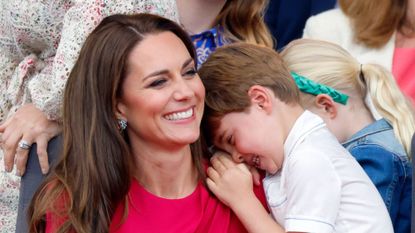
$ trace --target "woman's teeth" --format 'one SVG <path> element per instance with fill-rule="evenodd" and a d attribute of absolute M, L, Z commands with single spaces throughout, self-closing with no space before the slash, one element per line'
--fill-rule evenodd
<path fill-rule="evenodd" d="M 167 115 L 164 117 L 168 120 L 172 120 L 173 121 L 186 119 L 192 116 L 193 114 L 193 108 L 190 108 L 189 110 L 182 112 L 178 112 Z"/>

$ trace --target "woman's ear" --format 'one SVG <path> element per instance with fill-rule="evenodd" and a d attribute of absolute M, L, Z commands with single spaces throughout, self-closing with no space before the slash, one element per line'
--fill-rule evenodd
<path fill-rule="evenodd" d="M 115 108 L 115 114 L 117 118 L 117 119 L 121 119 L 126 120 L 126 112 L 127 108 L 125 104 L 120 100 L 117 100 Z"/>
<path fill-rule="evenodd" d="M 251 105 L 257 107 L 262 110 L 265 110 L 269 114 L 272 110 L 272 101 L 273 95 L 271 95 L 271 91 L 267 88 L 259 85 L 255 85 L 251 87 L 250 87 L 248 91 L 248 95 L 250 99 L 251 103 Z"/>
<path fill-rule="evenodd" d="M 337 112 L 338 112 L 336 104 L 330 96 L 326 94 L 320 94 L 315 97 L 315 106 L 317 107 L 318 111 L 327 116 L 331 119 L 335 118 L 337 116 Z"/>

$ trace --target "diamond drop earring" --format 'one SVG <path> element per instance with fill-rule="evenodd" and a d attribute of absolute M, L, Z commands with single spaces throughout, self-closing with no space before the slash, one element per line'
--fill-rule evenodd
<path fill-rule="evenodd" d="M 121 133 L 122 132 L 127 128 L 127 121 L 123 119 L 118 119 L 118 127 Z"/>

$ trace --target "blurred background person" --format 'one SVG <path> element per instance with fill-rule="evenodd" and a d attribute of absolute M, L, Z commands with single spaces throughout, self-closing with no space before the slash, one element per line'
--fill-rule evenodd
<path fill-rule="evenodd" d="M 278 41 L 274 45 L 275 49 L 280 50 L 291 41 L 302 37 L 304 27 L 308 18 L 321 12 L 334 8 L 337 0 L 269 0 L 269 3 L 266 9 L 265 20 L 266 23 L 273 36 Z"/>
<path fill-rule="evenodd" d="M 196 48 L 198 59 L 198 65 L 199 67 L 216 48 L 234 42 L 245 42 L 263 45 L 268 47 L 272 47 L 274 42 L 270 33 L 264 21 L 264 12 L 268 4 L 268 0 L 254 0 L 256 1 L 238 0 L 229 1 L 223 0 L 216 0 L 212 1 L 198 0 L 191 1 L 183 0 L 177 0 L 180 22 L 183 27 L 191 37 Z"/>
<path fill-rule="evenodd" d="M 380 64 L 393 73 L 397 83 L 405 95 L 409 97 L 414 105 L 415 94 L 415 1 L 411 0 L 339 0 L 339 4 L 340 8 L 324 12 L 309 19 L 306 24 L 303 37 L 310 38 L 320 39 L 336 43 L 342 46 L 362 63 L 373 63 Z"/>

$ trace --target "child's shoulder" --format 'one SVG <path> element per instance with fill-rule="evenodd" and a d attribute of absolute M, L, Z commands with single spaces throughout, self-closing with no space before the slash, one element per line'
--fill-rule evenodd
<path fill-rule="evenodd" d="M 330 157 L 335 155 L 342 156 L 349 156 L 349 154 L 339 142 L 335 136 L 329 131 L 324 122 L 320 117 L 306 110 L 297 120 L 291 130 L 284 144 L 284 149 L 287 157 L 309 157 L 308 155 L 315 158 L 315 155 L 321 155 Z"/>
<path fill-rule="evenodd" d="M 313 131 L 303 138 L 292 150 L 287 157 L 287 164 L 298 164 L 295 166 L 299 166 L 299 164 L 303 164 L 303 166 L 311 166 L 323 168 L 323 167 L 330 166 L 337 160 L 341 159 L 350 160 L 354 160 L 353 156 L 339 143 L 335 136 L 330 133 L 328 129 L 325 126 L 320 128 Z"/>
<path fill-rule="evenodd" d="M 293 148 L 291 153 L 300 154 L 332 154 L 347 155 L 349 154 L 345 148 L 341 145 L 337 139 L 329 130 L 325 125 L 320 125 L 301 137 Z"/>

